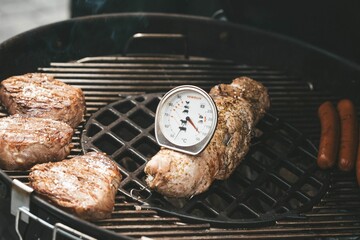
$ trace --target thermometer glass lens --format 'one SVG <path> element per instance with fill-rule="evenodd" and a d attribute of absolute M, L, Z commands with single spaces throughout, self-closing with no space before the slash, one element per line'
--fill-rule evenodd
<path fill-rule="evenodd" d="M 211 107 L 209 100 L 199 93 L 194 91 L 183 90 L 169 97 L 164 103 L 159 115 L 160 119 L 160 127 L 163 134 L 166 139 L 176 145 L 186 147 L 195 145 L 203 140 L 207 135 L 211 134 L 210 132 L 214 123 L 214 113 Z"/>

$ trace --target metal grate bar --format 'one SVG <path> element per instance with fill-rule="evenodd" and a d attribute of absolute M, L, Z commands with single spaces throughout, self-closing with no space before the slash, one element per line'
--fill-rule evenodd
<path fill-rule="evenodd" d="M 277 234 L 271 233 L 271 235 L 263 234 L 265 235 L 250 235 L 242 236 L 236 235 L 232 235 L 212 236 L 214 235 L 206 236 L 183 236 L 179 237 L 175 236 L 168 237 L 170 236 L 164 237 L 153 237 L 153 239 L 161 240 L 162 239 L 183 240 L 188 239 L 191 237 L 192 240 L 207 240 L 220 239 L 218 240 L 224 239 L 228 240 L 245 239 L 305 239 L 309 238 L 312 239 L 326 238 L 349 237 L 354 237 L 353 233 L 345 232 L 334 233 L 330 234 L 326 233 L 312 233 L 310 232 L 308 233 L 304 232 L 306 233 L 292 234 L 285 234 L 287 233 L 281 234 L 283 233 Z"/>
<path fill-rule="evenodd" d="M 104 63 L 99 61 L 90 63 L 91 62 L 54 62 L 50 64 L 51 68 L 39 68 L 39 70 L 44 71 L 44 69 L 59 68 L 75 68 L 73 67 L 80 68 L 123 68 L 128 69 L 139 68 L 144 69 L 159 68 L 159 64 L 151 62 L 138 63 L 139 61 L 135 62 L 131 62 L 121 61 L 119 58 L 119 61 L 113 61 L 113 63 L 108 63 L 110 62 Z M 172 64 L 165 62 L 161 63 L 161 68 L 172 69 L 177 69 L 181 68 L 192 69 L 192 68 L 199 69 L 206 69 L 211 68 L 214 66 L 219 69 L 241 69 L 264 70 L 269 70 L 269 68 L 263 67 L 258 67 L 243 65 L 238 65 L 234 66 L 214 64 L 208 63 L 207 64 L 201 63 L 193 64 L 195 63 L 191 60 L 186 63 L 182 63 L 178 62 Z M 275 69 L 271 71 L 276 72 Z"/>
<path fill-rule="evenodd" d="M 210 64 L 208 63 L 219 65 L 224 65 L 233 64 L 233 62 L 229 60 L 221 60 L 213 59 L 198 57 L 190 57 L 188 58 L 169 56 L 154 57 L 150 56 L 149 57 L 137 56 L 131 57 L 127 56 L 100 56 L 96 57 L 86 57 L 78 60 L 75 62 L 82 63 L 94 63 L 92 62 L 101 63 L 113 63 L 111 62 L 119 63 L 123 62 L 142 63 L 155 63 L 153 62 L 159 63 L 163 62 L 168 63 L 172 63 L 179 64 L 191 62 L 193 64 L 205 63 Z"/>
<path fill-rule="evenodd" d="M 90 73 L 96 73 L 95 76 L 102 74 L 124 74 L 124 76 L 128 76 L 125 74 L 139 74 L 139 76 L 143 76 L 143 74 L 158 74 L 156 75 L 162 74 L 167 71 L 167 69 L 159 66 L 159 69 L 149 69 L 143 68 L 129 69 L 113 68 L 115 69 L 103 68 L 41 68 L 38 70 L 43 71 L 50 72 L 54 74 L 58 74 L 58 76 L 62 76 L 62 74 L 82 74 L 86 75 Z M 246 74 L 258 74 L 271 75 L 275 76 L 280 73 L 276 71 L 258 70 L 250 70 L 237 68 L 237 69 L 231 68 L 233 69 L 216 69 L 212 68 L 204 69 L 190 69 L 185 67 L 182 69 L 171 69 L 171 74 L 175 76 L 184 75 L 200 75 L 205 73 L 209 75 L 221 75 L 225 76 L 230 75 L 235 75 L 240 72 Z M 279 77 L 281 78 L 281 74 Z"/>
<path fill-rule="evenodd" d="M 150 224 L 159 223 L 167 223 L 171 222 L 180 221 L 180 219 L 171 217 L 143 217 L 133 216 L 135 217 L 121 218 L 114 218 L 97 221 L 98 224 L 103 223 L 107 223 L 126 224 L 133 223 L 137 224 L 141 223 L 145 224 L 150 223 Z"/>
<path fill-rule="evenodd" d="M 302 228 L 271 229 L 264 231 L 262 229 L 246 230 L 226 230 L 208 231 L 204 230 L 190 231 L 183 230 L 175 231 L 164 230 L 160 232 L 156 231 L 138 232 L 140 231 L 125 232 L 121 233 L 128 236 L 139 237 L 145 235 L 152 238 L 158 239 L 162 239 L 163 236 L 173 239 L 181 239 L 186 236 L 192 239 L 207 239 L 203 237 L 207 237 L 209 239 L 231 239 L 235 237 L 237 239 L 241 238 L 246 239 L 276 238 L 274 239 L 283 238 L 305 238 L 316 237 L 355 236 L 348 233 L 351 231 L 359 231 L 358 227 L 354 226 L 355 227 L 342 227 L 336 228 L 336 232 L 331 234 L 324 232 L 324 228 L 316 228 L 310 227 L 306 228 Z M 316 231 L 320 231 L 320 233 L 313 233 Z M 176 238 L 177 236 L 181 236 L 181 238 Z"/>
<path fill-rule="evenodd" d="M 103 226 L 103 228 L 115 231 L 120 232 L 130 231 L 139 233 L 139 229 L 144 232 L 147 230 L 156 231 L 166 231 L 164 230 L 170 231 L 168 230 L 176 231 L 180 230 L 189 229 L 194 231 L 198 231 L 202 229 L 208 230 L 207 229 L 209 228 L 209 224 L 201 224 L 181 225 L 152 225 L 148 224 L 150 225 L 135 225 L 127 226 L 129 225 L 113 226 Z"/>

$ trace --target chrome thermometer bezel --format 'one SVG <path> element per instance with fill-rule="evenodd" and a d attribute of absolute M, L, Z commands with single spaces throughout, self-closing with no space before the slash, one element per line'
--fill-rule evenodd
<path fill-rule="evenodd" d="M 177 151 L 192 155 L 197 155 L 202 152 L 209 143 L 213 136 L 217 125 L 218 118 L 218 114 L 216 106 L 213 99 L 209 94 L 202 89 L 196 86 L 190 85 L 183 85 L 174 88 L 165 94 L 160 101 L 157 108 L 155 118 L 155 136 L 158 143 L 161 146 Z M 201 140 L 192 145 L 188 146 L 183 146 L 176 144 L 168 139 L 163 132 L 160 124 L 164 124 L 163 120 L 163 116 L 161 116 L 162 111 L 170 98 L 177 94 L 183 92 L 194 92 L 200 95 L 205 99 L 209 106 L 212 112 L 212 122 L 210 128 L 207 132 L 205 137 Z"/>

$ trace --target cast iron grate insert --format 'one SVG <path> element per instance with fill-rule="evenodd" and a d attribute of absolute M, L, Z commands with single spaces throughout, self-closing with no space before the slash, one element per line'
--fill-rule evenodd
<path fill-rule="evenodd" d="M 141 97 L 129 97 L 110 104 L 93 114 L 88 121 L 82 134 L 81 142 L 84 152 L 93 151 L 102 151 L 107 153 L 112 159 L 118 163 L 123 179 L 119 190 L 127 196 L 143 204 L 142 208 L 150 208 L 190 220 L 207 222 L 215 226 L 232 225 L 245 227 L 271 225 L 277 220 L 285 218 L 297 218 L 301 217 L 300 213 L 311 209 L 321 198 L 327 190 L 329 181 L 327 173 L 319 170 L 316 165 L 316 158 L 317 150 L 309 140 L 300 132 L 288 124 L 273 116 L 268 114 L 259 122 L 256 128 L 249 153 L 231 176 L 226 181 L 215 181 L 207 192 L 188 199 L 175 199 L 167 198 L 151 190 L 146 186 L 145 177 L 143 170 L 148 160 L 158 152 L 160 148 L 157 144 L 154 135 L 154 118 L 157 105 L 162 97 L 162 93 L 145 94 Z"/>

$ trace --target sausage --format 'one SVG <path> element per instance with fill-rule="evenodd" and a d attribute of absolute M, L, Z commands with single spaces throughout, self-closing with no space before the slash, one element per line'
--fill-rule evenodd
<path fill-rule="evenodd" d="M 319 106 L 318 111 L 318 116 L 320 121 L 321 127 L 321 132 L 319 148 L 317 162 L 318 166 L 322 169 L 326 169 L 330 168 L 334 166 L 336 162 L 339 146 L 340 134 L 339 115 L 332 103 L 329 100 Z"/>
<path fill-rule="evenodd" d="M 340 139 L 340 144 L 339 155 L 338 168 L 343 171 L 349 171 L 354 168 L 357 151 L 358 143 L 358 126 L 356 112 L 355 107 L 351 100 L 347 99 L 342 99 L 344 100 L 339 101 L 337 105 L 337 109 L 339 113 L 340 121 L 340 132 L 341 130 Z"/>
<path fill-rule="evenodd" d="M 356 166 L 356 175 L 358 184 L 360 187 L 360 129 L 359 127 L 358 143 L 357 155 Z"/>

